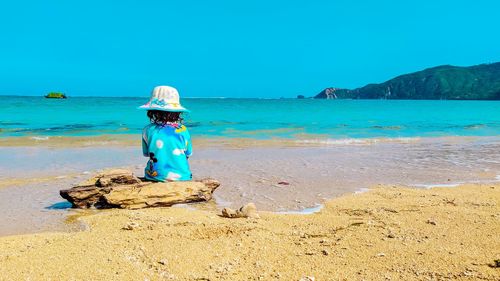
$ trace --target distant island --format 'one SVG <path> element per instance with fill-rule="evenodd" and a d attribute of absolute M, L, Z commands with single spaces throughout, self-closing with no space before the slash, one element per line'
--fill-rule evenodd
<path fill-rule="evenodd" d="M 66 99 L 67 97 L 64 93 L 56 92 L 51 92 L 44 96 L 46 98 L 63 99 Z"/>
<path fill-rule="evenodd" d="M 312 98 L 321 99 L 422 99 L 437 100 L 441 99 L 450 100 L 500 100 L 500 62 L 496 63 L 479 65 L 467 67 L 460 67 L 448 65 L 439 66 L 412 73 L 399 76 L 380 84 L 369 84 L 363 87 L 354 89 L 330 88 L 325 89 Z"/>

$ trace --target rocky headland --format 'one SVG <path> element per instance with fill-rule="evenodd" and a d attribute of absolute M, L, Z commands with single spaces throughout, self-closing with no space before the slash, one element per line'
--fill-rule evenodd
<path fill-rule="evenodd" d="M 450 100 L 500 100 L 500 62 L 495 63 L 484 64 L 467 67 L 462 67 L 447 65 L 439 66 L 412 73 L 399 76 L 379 84 L 369 84 L 363 87 L 354 89 L 332 88 L 327 88 L 313 97 L 317 99 L 409 99 Z"/>

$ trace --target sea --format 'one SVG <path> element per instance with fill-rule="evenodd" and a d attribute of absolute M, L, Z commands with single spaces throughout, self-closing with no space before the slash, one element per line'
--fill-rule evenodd
<path fill-rule="evenodd" d="M 500 136 L 500 101 L 403 100 L 329 100 L 305 99 L 185 98 L 181 103 L 191 111 L 184 115 L 184 121 L 194 137 L 208 138 L 213 137 L 269 139 L 274 138 L 301 139 L 301 141 L 324 142 L 351 141 L 362 138 L 403 138 L 457 136 Z M 114 134 L 139 134 L 148 121 L 145 112 L 136 108 L 147 102 L 148 97 L 71 97 L 67 99 L 47 99 L 42 97 L 12 96 L 0 96 L 0 138 L 17 137 L 49 138 L 53 136 L 90 136 Z"/>

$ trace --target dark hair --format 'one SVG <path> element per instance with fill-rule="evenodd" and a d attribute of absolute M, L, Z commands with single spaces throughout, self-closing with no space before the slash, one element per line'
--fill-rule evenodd
<path fill-rule="evenodd" d="M 159 125 L 165 125 L 168 123 L 182 123 L 183 119 L 181 116 L 181 112 L 171 112 L 155 110 L 147 110 L 147 115 L 152 123 Z"/>

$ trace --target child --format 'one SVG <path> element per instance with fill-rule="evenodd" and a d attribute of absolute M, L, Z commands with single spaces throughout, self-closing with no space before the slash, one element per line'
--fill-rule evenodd
<path fill-rule="evenodd" d="M 182 123 L 181 113 L 189 111 L 180 105 L 178 92 L 175 88 L 167 86 L 158 86 L 153 89 L 150 102 L 138 108 L 147 110 L 147 115 L 152 123 L 143 128 L 142 141 L 143 155 L 150 158 L 144 171 L 146 179 L 156 181 L 177 181 L 192 180 L 192 175 L 188 163 L 188 158 L 192 153 L 192 148 L 190 136 L 188 130 Z"/>

